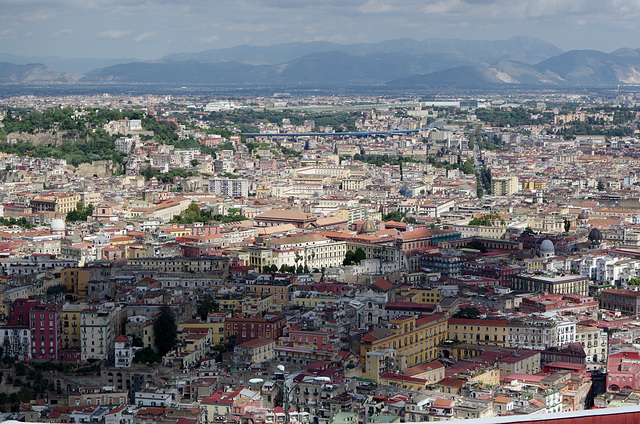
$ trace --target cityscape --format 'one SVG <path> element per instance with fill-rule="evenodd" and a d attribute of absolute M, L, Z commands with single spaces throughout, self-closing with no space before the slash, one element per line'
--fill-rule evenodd
<path fill-rule="evenodd" d="M 268 96 L 150 95 L 96 94 L 50 96 L 22 95 L 0 98 L 0 266 L 0 411 L 2 420 L 61 423 L 145 424 L 307 423 L 322 424 L 418 422 L 509 417 L 560 416 L 612 419 L 616 414 L 637 413 L 640 369 L 640 100 L 636 92 L 610 90 L 454 96 L 312 95 L 284 93 Z"/>
<path fill-rule="evenodd" d="M 640 2 L 632 0 L 423 0 L 360 0 L 338 1 L 243 0 L 235 2 L 145 0 L 56 1 L 0 0 L 0 424 L 421 424 L 432 422 L 475 424 L 635 424 L 640 422 L 640 48 Z"/>

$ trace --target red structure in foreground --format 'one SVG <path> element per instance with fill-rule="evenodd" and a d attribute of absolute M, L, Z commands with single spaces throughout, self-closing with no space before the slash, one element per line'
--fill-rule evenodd
<path fill-rule="evenodd" d="M 520 415 L 457 420 L 448 421 L 446 422 L 453 424 L 539 424 L 635 424 L 640 423 L 640 406 L 631 406 L 627 407 L 595 409 L 581 411 L 548 414 Z"/>

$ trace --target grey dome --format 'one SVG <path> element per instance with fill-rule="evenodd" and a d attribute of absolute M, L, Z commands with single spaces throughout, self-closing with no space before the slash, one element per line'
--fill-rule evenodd
<path fill-rule="evenodd" d="M 588 213 L 585 211 L 583 211 L 578 215 L 578 219 L 581 220 L 585 220 L 589 219 Z"/>
<path fill-rule="evenodd" d="M 541 243 L 540 248 L 540 253 L 543 254 L 551 254 L 555 253 L 555 249 L 554 245 L 552 241 L 548 239 L 546 239 Z"/>
<path fill-rule="evenodd" d="M 601 232 L 598 228 L 593 228 L 589 233 L 588 237 L 589 241 L 597 243 L 601 242 L 603 240 L 603 236 Z"/>

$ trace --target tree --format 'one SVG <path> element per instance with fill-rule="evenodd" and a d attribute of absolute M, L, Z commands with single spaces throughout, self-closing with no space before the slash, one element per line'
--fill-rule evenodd
<path fill-rule="evenodd" d="M 480 311 L 476 308 L 472 306 L 470 307 L 465 307 L 461 308 L 454 314 L 453 318 L 474 319 L 476 319 L 480 317 Z"/>
<path fill-rule="evenodd" d="M 218 304 L 211 295 L 207 294 L 197 303 L 197 313 L 201 318 L 204 322 L 207 318 L 207 317 L 210 312 L 218 310 Z"/>
<path fill-rule="evenodd" d="M 162 361 L 162 356 L 154 351 L 150 347 L 146 347 L 137 351 L 134 355 L 133 361 L 137 363 L 156 363 Z"/>
<path fill-rule="evenodd" d="M 604 182 L 603 181 L 599 181 L 597 184 L 597 190 L 600 191 L 604 191 L 606 190 L 606 186 Z"/>
<path fill-rule="evenodd" d="M 190 162 L 191 166 L 193 167 L 197 167 L 200 163 L 197 159 L 192 159 Z"/>
<path fill-rule="evenodd" d="M 94 205 L 90 204 L 85 208 L 80 200 L 76 206 L 75 210 L 68 213 L 67 214 L 65 219 L 67 222 L 71 222 L 82 221 L 86 222 L 89 216 L 92 216 L 94 209 Z"/>
<path fill-rule="evenodd" d="M 362 248 L 357 248 L 355 252 L 354 253 L 354 258 L 353 258 L 356 264 L 359 264 L 362 260 L 366 259 L 366 254 Z"/>
<path fill-rule="evenodd" d="M 570 231 L 571 225 L 571 221 L 567 219 L 565 219 L 564 222 L 564 231 L 568 233 Z"/>
<path fill-rule="evenodd" d="M 629 285 L 640 285 L 640 279 L 636 278 L 632 278 L 626 283 Z"/>
<path fill-rule="evenodd" d="M 521 236 L 526 237 L 533 236 L 536 234 L 534 230 L 530 227 L 529 226 L 525 228 L 521 234 Z"/>
<path fill-rule="evenodd" d="M 160 355 L 164 355 L 170 351 L 176 344 L 177 332 L 177 326 L 175 317 L 173 312 L 169 306 L 163 305 L 157 315 L 153 323 L 154 335 L 154 344 Z"/>

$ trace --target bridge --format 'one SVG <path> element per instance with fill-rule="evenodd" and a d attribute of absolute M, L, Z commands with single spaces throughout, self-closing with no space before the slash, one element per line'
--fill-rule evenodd
<path fill-rule="evenodd" d="M 369 136 L 392 135 L 397 135 L 411 133 L 415 133 L 429 129 L 427 128 L 419 128 L 421 129 L 401 130 L 378 131 L 368 132 L 341 132 L 323 133 L 319 132 L 307 133 L 243 133 L 243 135 L 248 138 L 263 137 L 269 137 L 273 138 L 278 137 L 308 137 L 347 136 L 362 137 Z"/>
<path fill-rule="evenodd" d="M 372 136 L 396 135 L 416 133 L 437 128 L 438 125 L 442 125 L 445 121 L 441 120 L 437 120 L 427 126 L 422 128 L 406 130 L 367 131 L 353 132 L 334 132 L 330 133 L 322 132 L 296 133 L 242 133 L 246 138 L 266 137 L 274 138 L 279 137 L 308 137 L 347 136 L 361 137 Z"/>

